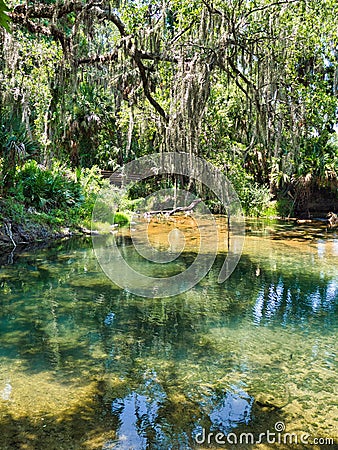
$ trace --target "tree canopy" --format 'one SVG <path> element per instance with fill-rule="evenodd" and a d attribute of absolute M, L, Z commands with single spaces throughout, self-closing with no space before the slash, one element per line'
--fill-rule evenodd
<path fill-rule="evenodd" d="M 337 193 L 338 144 L 336 133 L 338 78 L 338 6 L 335 0 L 286 0 L 282 1 L 252 0 L 170 0 L 78 1 L 80 0 L 25 2 L 9 1 L 11 32 L 1 31 L 1 121 L 8 124 L 9 116 L 19 118 L 30 138 L 38 143 L 40 160 L 46 163 L 54 157 L 69 162 L 74 166 L 114 168 L 133 158 L 153 151 L 187 151 L 203 156 L 231 174 L 238 188 L 250 196 L 255 188 L 258 196 L 262 194 L 261 188 L 266 186 L 272 196 L 279 192 L 289 194 L 296 202 L 309 195 L 311 190 L 324 188 Z M 0 20 L 3 20 L 4 5 L 0 2 Z"/>

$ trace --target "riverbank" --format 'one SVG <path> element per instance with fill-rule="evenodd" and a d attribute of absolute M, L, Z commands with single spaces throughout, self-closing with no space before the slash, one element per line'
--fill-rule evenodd
<path fill-rule="evenodd" d="M 44 243 L 74 236 L 89 235 L 91 231 L 80 225 L 74 225 L 57 227 L 46 224 L 48 223 L 43 224 L 28 220 L 23 223 L 17 223 L 6 219 L 2 222 L 0 222 L 0 250 L 10 250 L 14 248 L 30 245 L 36 243 Z"/>
<path fill-rule="evenodd" d="M 42 223 L 33 220 L 35 219 L 31 217 L 20 223 L 6 218 L 0 221 L 0 249 L 6 252 L 18 247 L 25 247 L 41 243 L 46 244 L 58 240 L 78 236 L 87 236 L 93 233 L 100 234 L 100 231 L 91 231 L 88 226 L 87 222 L 70 224 L 65 222 L 59 226 L 46 222 Z M 290 218 L 274 217 L 268 217 L 270 218 L 260 219 L 268 222 L 279 221 L 287 223 L 294 223 L 300 226 L 304 224 L 309 225 L 316 225 L 321 228 L 326 227 L 330 228 L 329 218 L 325 217 L 319 217 L 311 219 L 305 219 L 294 217 Z M 249 217 L 246 220 L 251 222 L 256 219 Z"/>
<path fill-rule="evenodd" d="M 107 183 L 98 172 L 97 168 L 72 170 L 55 161 L 49 169 L 34 161 L 30 160 L 16 169 L 11 181 L 11 185 L 4 187 L 0 191 L 0 248 L 4 247 L 13 248 L 17 246 L 30 244 L 36 242 L 44 242 L 71 236 L 75 234 L 86 234 L 83 230 L 90 227 L 92 211 L 99 191 Z"/>

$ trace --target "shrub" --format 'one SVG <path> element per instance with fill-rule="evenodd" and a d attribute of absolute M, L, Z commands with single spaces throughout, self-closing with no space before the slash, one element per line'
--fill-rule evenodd
<path fill-rule="evenodd" d="M 16 176 L 19 189 L 23 195 L 26 206 L 34 207 L 37 211 L 48 212 L 56 208 L 60 209 L 79 206 L 83 203 L 84 197 L 80 184 L 61 175 L 55 170 L 46 169 L 40 166 L 34 161 L 30 161 L 18 170 Z"/>
<path fill-rule="evenodd" d="M 128 215 L 122 212 L 116 212 L 114 215 L 114 224 L 123 225 L 125 225 L 129 223 L 130 221 L 130 219 Z"/>
<path fill-rule="evenodd" d="M 265 185 L 261 186 L 256 182 L 254 180 L 252 175 L 248 174 L 244 168 L 238 163 L 233 163 L 227 174 L 229 180 L 232 184 L 237 193 L 242 205 L 242 207 L 246 215 L 253 216 L 261 216 L 269 208 L 271 197 L 269 187 Z"/>
<path fill-rule="evenodd" d="M 98 192 L 105 183 L 110 183 L 106 180 L 102 180 L 99 170 L 95 166 L 91 169 L 77 169 L 73 171 L 55 161 L 49 170 L 33 160 L 29 160 L 20 167 L 16 167 L 14 185 L 7 191 L 0 204 L 0 220 L 6 217 L 17 222 L 24 222 L 28 217 L 31 222 L 55 226 L 65 225 L 69 226 L 90 223 L 91 216 Z M 4 162 L 0 158 L 0 169 Z"/>

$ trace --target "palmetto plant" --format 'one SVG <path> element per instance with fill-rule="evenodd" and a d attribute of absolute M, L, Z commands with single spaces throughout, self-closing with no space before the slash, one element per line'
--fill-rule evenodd
<path fill-rule="evenodd" d="M 23 164 L 25 160 L 35 154 L 39 148 L 37 143 L 31 138 L 30 132 L 16 115 L 4 113 L 0 115 L 0 157 L 2 157 L 3 162 L 2 167 L 1 186 L 4 194 L 10 188 L 12 187 L 14 180 L 17 167 Z"/>
<path fill-rule="evenodd" d="M 84 197 L 82 191 L 80 183 L 74 181 L 66 178 L 56 170 L 50 170 L 38 165 L 35 161 L 29 161 L 18 171 L 18 184 L 22 190 L 26 206 L 31 206 L 41 211 L 48 211 L 55 208 L 68 208 L 74 206 L 78 206 L 84 201 Z"/>
<path fill-rule="evenodd" d="M 325 189 L 329 192 L 338 192 L 338 137 L 334 134 L 327 140 L 326 144 L 310 141 L 302 150 L 298 158 L 294 173 L 291 180 L 292 189 L 294 193 L 295 203 L 298 210 L 306 210 L 313 194 L 320 189 Z"/>
<path fill-rule="evenodd" d="M 9 31 L 9 23 L 10 19 L 8 15 L 5 13 L 9 11 L 3 0 L 0 0 L 0 27 L 2 27 Z"/>

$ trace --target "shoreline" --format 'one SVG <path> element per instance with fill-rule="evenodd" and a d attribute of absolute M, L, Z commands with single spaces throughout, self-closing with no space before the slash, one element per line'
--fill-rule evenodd
<path fill-rule="evenodd" d="M 0 249 L 6 253 L 19 249 L 23 249 L 31 246 L 35 244 L 42 244 L 46 245 L 53 242 L 74 237 L 82 237 L 96 235 L 101 233 L 97 231 L 88 229 L 81 225 L 61 226 L 58 230 L 46 224 L 41 224 L 31 221 L 21 224 L 5 219 L 0 226 Z M 269 217 L 253 217 L 247 216 L 245 220 L 277 221 L 286 222 L 292 222 L 296 224 L 325 224 L 329 225 L 329 220 L 324 217 L 317 217 L 306 219 L 299 217 L 295 217 L 285 218 L 277 216 Z"/>
<path fill-rule="evenodd" d="M 63 226 L 58 229 L 52 228 L 51 226 L 30 222 L 24 224 L 20 224 L 6 220 L 0 225 L 0 249 L 6 253 L 31 246 L 35 244 L 46 244 L 60 240 L 75 237 L 81 237 L 91 235 L 91 231 L 85 228 L 80 225 L 76 226 Z"/>

